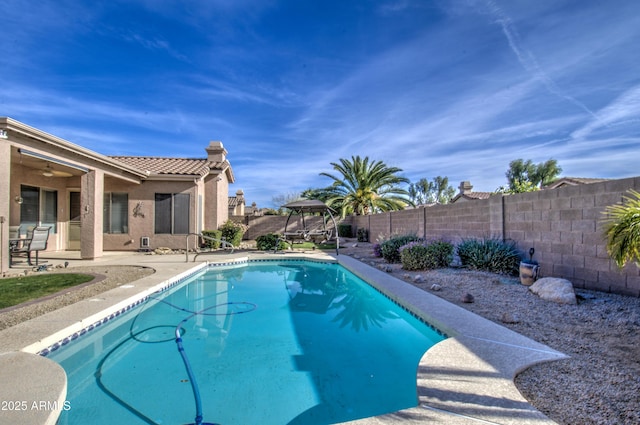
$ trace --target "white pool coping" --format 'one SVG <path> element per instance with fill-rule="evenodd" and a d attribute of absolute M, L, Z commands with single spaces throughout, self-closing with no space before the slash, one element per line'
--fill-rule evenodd
<path fill-rule="evenodd" d="M 418 406 L 385 415 L 347 422 L 358 425 L 389 424 L 550 424 L 555 423 L 527 403 L 515 386 L 513 380 L 517 373 L 536 363 L 567 358 L 563 354 L 413 286 L 391 275 L 345 255 L 331 255 L 319 252 L 277 254 L 240 252 L 212 257 L 200 256 L 201 263 L 186 263 L 184 255 L 111 257 L 101 264 L 146 265 L 155 269 L 157 273 L 101 294 L 98 300 L 84 300 L 0 332 L 0 401 L 11 400 L 21 402 L 17 408 L 0 410 L 0 424 L 55 424 L 66 399 L 66 375 L 58 364 L 37 354 L 72 340 L 89 329 L 99 326 L 146 299 L 152 293 L 170 286 L 198 272 L 210 262 L 219 264 L 255 260 L 304 258 L 319 261 L 337 262 L 371 284 L 388 297 L 450 337 L 426 351 L 417 370 Z M 94 265 L 83 262 L 76 265 Z"/>

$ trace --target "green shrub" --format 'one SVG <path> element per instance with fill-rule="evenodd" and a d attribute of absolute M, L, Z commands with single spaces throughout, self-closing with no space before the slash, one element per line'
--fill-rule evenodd
<path fill-rule="evenodd" d="M 218 228 L 222 234 L 222 238 L 235 247 L 239 246 L 242 240 L 244 234 L 247 228 L 244 224 L 236 223 L 231 220 L 227 220 L 223 225 Z"/>
<path fill-rule="evenodd" d="M 257 249 L 265 251 L 274 250 L 277 243 L 280 237 L 278 234 L 270 233 L 263 235 L 256 237 L 256 243 Z M 287 248 L 287 243 L 282 240 L 280 240 L 278 247 L 279 251 Z"/>
<path fill-rule="evenodd" d="M 457 247 L 457 252 L 463 266 L 473 269 L 511 275 L 517 274 L 520 261 L 520 255 L 513 242 L 508 243 L 497 239 L 483 239 L 479 240 L 466 240 L 460 243 Z"/>
<path fill-rule="evenodd" d="M 400 257 L 399 248 L 411 242 L 418 241 L 421 239 L 414 235 L 401 235 L 399 236 L 395 236 L 385 241 L 380 244 L 380 252 L 382 257 L 389 263 L 400 263 Z"/>
<path fill-rule="evenodd" d="M 437 241 L 430 242 L 430 247 L 432 252 L 435 259 L 436 267 L 441 268 L 449 267 L 453 260 L 453 256 L 455 249 L 454 245 L 449 242 L 441 240 Z"/>
<path fill-rule="evenodd" d="M 337 229 L 339 238 L 340 237 L 344 237 L 351 238 L 353 234 L 352 232 L 352 228 L 351 224 L 339 224 Z"/>
<path fill-rule="evenodd" d="M 221 244 L 220 240 L 222 236 L 222 232 L 219 230 L 204 230 L 200 233 L 204 236 L 215 239 L 216 240 L 205 239 L 207 238 L 202 238 L 203 244 L 202 242 L 202 247 L 206 248 L 215 249 L 219 249 Z"/>
<path fill-rule="evenodd" d="M 402 268 L 406 270 L 423 270 L 448 267 L 453 258 L 454 247 L 451 243 L 443 241 L 426 242 L 422 241 L 411 242 L 399 248 L 399 252 L 401 258 Z"/>
<path fill-rule="evenodd" d="M 368 242 L 369 240 L 369 238 L 368 229 L 364 228 L 358 228 L 356 233 L 357 235 L 357 241 L 360 242 Z"/>

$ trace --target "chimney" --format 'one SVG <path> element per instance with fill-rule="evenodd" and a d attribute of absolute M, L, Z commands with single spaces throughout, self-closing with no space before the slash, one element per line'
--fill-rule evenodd
<path fill-rule="evenodd" d="M 208 155 L 207 159 L 211 162 L 225 162 L 227 152 L 224 148 L 222 142 L 218 141 L 211 141 L 209 145 L 206 149 Z"/>
<path fill-rule="evenodd" d="M 460 184 L 459 188 L 460 192 L 460 195 L 464 195 L 470 193 L 471 193 L 473 187 L 470 182 L 471 181 L 462 181 Z"/>
<path fill-rule="evenodd" d="M 241 188 L 236 193 L 237 203 L 235 213 L 235 215 L 244 216 L 245 214 L 245 203 L 244 194 Z"/>

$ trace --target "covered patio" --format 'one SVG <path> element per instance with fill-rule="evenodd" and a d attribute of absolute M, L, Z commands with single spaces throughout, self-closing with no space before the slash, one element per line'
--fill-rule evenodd
<path fill-rule="evenodd" d="M 49 228 L 48 249 L 57 251 L 64 250 L 77 250 L 84 259 L 99 258 L 103 252 L 103 228 L 104 190 L 105 182 L 122 182 L 128 184 L 140 185 L 146 175 L 141 171 L 127 166 L 107 157 L 41 131 L 9 118 L 0 118 L 0 124 L 2 128 L 0 148 L 0 198 L 4 201 L 0 204 L 1 270 L 2 274 L 9 270 L 10 248 L 9 239 L 30 239 L 34 228 L 38 226 Z"/>

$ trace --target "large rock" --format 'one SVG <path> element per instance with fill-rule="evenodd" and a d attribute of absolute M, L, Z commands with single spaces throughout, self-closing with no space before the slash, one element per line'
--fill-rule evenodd
<path fill-rule="evenodd" d="M 538 280 L 532 285 L 529 288 L 530 291 L 538 295 L 542 299 L 562 304 L 577 304 L 577 301 L 572 283 L 566 279 L 549 277 L 545 277 Z"/>

